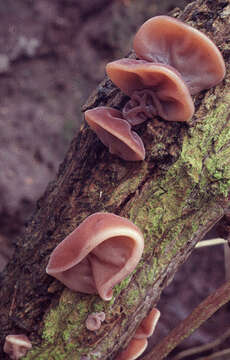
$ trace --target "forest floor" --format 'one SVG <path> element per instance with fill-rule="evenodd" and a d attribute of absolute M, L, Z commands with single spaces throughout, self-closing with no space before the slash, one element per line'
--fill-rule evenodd
<path fill-rule="evenodd" d="M 0 3 L 0 144 L 0 272 L 9 257 L 13 256 L 13 246 L 18 236 L 23 230 L 23 226 L 35 209 L 37 200 L 43 193 L 48 183 L 54 179 L 59 165 L 63 160 L 71 140 L 79 130 L 82 119 L 81 108 L 89 95 L 105 75 L 105 63 L 123 56 L 130 50 L 132 36 L 140 25 L 148 18 L 157 14 L 167 13 L 176 6 L 183 7 L 186 3 L 182 0 L 165 0 L 161 1 L 141 0 L 84 0 L 80 1 L 62 0 L 51 1 L 47 0 L 22 0 L 18 2 L 14 0 L 9 0 Z M 165 290 L 158 305 L 162 314 L 159 325 L 151 342 L 156 342 L 181 320 L 188 315 L 195 306 L 225 281 L 223 247 L 213 247 L 208 249 L 195 250 L 186 263 L 179 270 L 170 286 Z M 180 349 L 206 343 L 215 339 L 227 329 L 230 308 L 227 306 L 222 309 L 181 345 Z"/>

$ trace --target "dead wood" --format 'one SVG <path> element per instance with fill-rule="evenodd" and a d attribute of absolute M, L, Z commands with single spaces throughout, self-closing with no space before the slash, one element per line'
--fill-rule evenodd
<path fill-rule="evenodd" d="M 156 305 L 163 289 L 172 279 L 180 264 L 186 260 L 195 245 L 224 214 L 230 203 L 228 196 L 230 185 L 230 133 L 229 112 L 230 107 L 229 84 L 230 78 L 228 72 L 225 80 L 218 86 L 202 93 L 195 97 L 196 112 L 190 125 L 164 121 L 159 118 L 140 126 L 137 130 L 144 142 L 147 156 L 145 161 L 136 163 L 126 162 L 110 154 L 87 126 L 82 126 L 80 133 L 73 140 L 55 181 L 49 185 L 44 195 L 38 203 L 36 212 L 28 223 L 23 236 L 18 241 L 15 256 L 1 276 L 0 309 L 1 337 L 0 358 L 4 359 L 2 348 L 4 337 L 11 333 L 23 333 L 28 335 L 33 344 L 33 348 L 25 359 L 80 359 L 85 354 L 90 359 L 115 359 L 118 352 L 126 346 L 137 326 L 152 306 Z M 136 271 L 114 289 L 114 298 L 109 302 L 102 302 L 98 296 L 90 296 L 72 292 L 63 287 L 59 282 L 46 275 L 45 270 L 51 250 L 87 216 L 98 211 L 108 211 L 127 217 L 142 229 L 145 236 L 145 249 L 143 257 Z M 181 14 L 178 10 L 175 15 L 210 36 L 222 52 L 228 68 L 230 51 L 229 38 L 230 8 L 228 1 L 201 0 L 190 4 Z M 84 110 L 92 107 L 109 105 L 121 109 L 127 98 L 106 78 L 98 87 L 85 105 Z M 106 318 L 98 332 L 87 331 L 85 321 L 89 313 L 94 311 L 105 311 Z"/>

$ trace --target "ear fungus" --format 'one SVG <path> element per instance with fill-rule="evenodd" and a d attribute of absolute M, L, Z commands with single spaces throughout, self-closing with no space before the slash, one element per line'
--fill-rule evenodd
<path fill-rule="evenodd" d="M 114 84 L 120 88 L 125 94 L 131 97 L 131 100 L 124 106 L 123 115 L 133 126 L 157 115 L 161 116 L 163 119 L 171 121 L 189 121 L 194 112 L 194 107 L 193 102 L 187 87 L 179 74 L 176 70 L 169 66 L 162 64 L 151 63 L 143 60 L 125 59 L 121 59 L 107 64 L 106 69 L 107 74 Z"/>
<path fill-rule="evenodd" d="M 138 358 L 145 350 L 147 348 L 148 342 L 146 338 L 140 339 L 133 338 L 129 343 L 128 347 L 121 353 L 116 358 L 115 360 L 134 360 Z"/>
<path fill-rule="evenodd" d="M 9 355 L 10 359 L 15 360 L 17 360 L 26 355 L 26 354 L 32 347 L 32 345 L 30 341 L 26 335 L 20 334 L 18 335 L 7 335 L 5 339 L 4 348 L 3 346 L 3 351 Z"/>
<path fill-rule="evenodd" d="M 171 17 L 162 15 L 154 17 L 145 22 L 140 28 L 134 38 L 133 46 L 134 50 L 139 58 L 152 62 L 166 64 L 175 68 L 181 75 L 188 87 L 191 94 L 196 94 L 202 90 L 207 89 L 219 83 L 225 77 L 225 66 L 223 58 L 220 52 L 216 46 L 206 35 L 190 26 L 178 20 Z"/>
<path fill-rule="evenodd" d="M 107 107 L 99 107 L 85 111 L 85 118 L 87 122 L 92 129 L 97 135 L 104 145 L 109 148 L 110 153 L 115 154 L 121 158 L 125 160 L 131 161 L 135 161 L 144 160 L 145 156 L 145 149 L 143 143 L 141 139 L 136 132 L 132 131 L 129 123 L 123 119 L 121 112 L 115 109 Z"/>
<path fill-rule="evenodd" d="M 95 312 L 97 313 L 92 313 L 87 317 L 86 322 L 85 324 L 87 329 L 91 331 L 95 331 L 99 329 L 101 326 L 101 321 L 102 323 L 105 319 L 105 313 L 103 312 Z"/>
<path fill-rule="evenodd" d="M 107 301 L 111 299 L 113 294 L 112 288 L 120 282 L 132 272 L 137 265 L 142 255 L 144 244 L 143 235 L 136 225 L 127 219 L 110 213 L 95 213 L 87 218 L 69 235 L 55 248 L 51 254 L 46 270 L 49 275 L 53 276 L 59 280 L 72 290 L 90 294 L 94 294 L 98 293 L 103 300 Z"/>
<path fill-rule="evenodd" d="M 153 308 L 150 312 L 142 321 L 137 330 L 135 334 L 135 338 L 138 339 L 140 339 L 152 336 L 158 321 L 160 317 L 160 312 L 157 308 Z"/>
<path fill-rule="evenodd" d="M 150 312 L 143 320 L 136 331 L 136 332 L 125 350 L 120 353 L 116 359 L 117 360 L 133 360 L 137 358 L 143 353 L 146 348 L 148 344 L 147 338 L 151 336 L 153 333 L 160 316 L 160 312 L 157 308 L 153 308 Z"/>

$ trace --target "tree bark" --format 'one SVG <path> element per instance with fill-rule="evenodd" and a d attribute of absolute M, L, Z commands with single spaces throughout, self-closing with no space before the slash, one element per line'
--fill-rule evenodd
<path fill-rule="evenodd" d="M 218 86 L 195 96 L 196 112 L 191 123 L 187 125 L 175 122 L 168 122 L 158 119 L 139 126 L 137 131 L 142 138 L 146 148 L 146 160 L 138 163 L 125 162 L 110 154 L 87 126 L 83 125 L 78 135 L 73 140 L 55 181 L 49 185 L 44 195 L 37 204 L 37 210 L 28 223 L 24 234 L 18 241 L 15 256 L 1 276 L 0 310 L 1 335 L 0 358 L 5 359 L 2 347 L 5 335 L 13 333 L 23 333 L 29 336 L 33 344 L 33 349 L 27 354 L 26 359 L 73 359 L 80 360 L 85 354 L 90 359 L 115 359 L 117 355 L 127 344 L 138 325 L 150 309 L 156 305 L 163 289 L 172 279 L 180 264 L 186 260 L 194 246 L 223 215 L 230 206 L 228 195 L 230 187 L 230 102 L 229 85 L 230 77 L 228 71 L 225 80 Z M 129 218 L 143 231 L 145 238 L 145 248 L 143 256 L 136 270 L 126 279 L 114 288 L 114 296 L 110 302 L 104 302 L 97 296 L 86 295 L 70 291 L 44 272 L 51 252 L 57 244 L 89 215 L 98 211 L 107 211 Z M 230 54 L 229 39 L 230 7 L 228 2 L 221 0 L 200 0 L 188 5 L 184 12 L 176 11 L 176 16 L 210 36 L 221 50 L 228 68 Z M 106 78 L 98 87 L 85 105 L 84 110 L 98 106 L 111 106 L 121 109 L 127 98 Z M 97 311 L 104 311 L 107 316 L 98 332 L 91 332 L 86 329 L 85 322 L 88 314 Z"/>

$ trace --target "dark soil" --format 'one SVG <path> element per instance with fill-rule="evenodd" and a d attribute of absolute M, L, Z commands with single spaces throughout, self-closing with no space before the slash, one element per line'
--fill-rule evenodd
<path fill-rule="evenodd" d="M 63 159 L 69 143 L 78 130 L 82 120 L 81 107 L 91 92 L 103 78 L 105 73 L 105 65 L 108 61 L 124 56 L 130 49 L 132 36 L 140 25 L 148 18 L 160 13 L 166 13 L 176 6 L 184 7 L 184 0 L 92 0 L 58 0 L 54 1 L 44 0 L 7 0 L 0 3 L 0 117 L 0 272 L 13 252 L 13 245 L 35 207 L 36 200 L 42 195 L 48 183 L 55 177 L 59 164 Z M 159 304 L 162 315 L 153 341 L 157 341 L 190 312 L 193 307 L 224 282 L 224 264 L 222 247 L 196 250 L 187 262 L 177 274 L 173 282 L 164 292 Z M 188 347 L 213 340 L 227 328 L 228 324 L 226 320 L 228 308 L 222 309 L 182 345 Z"/>

